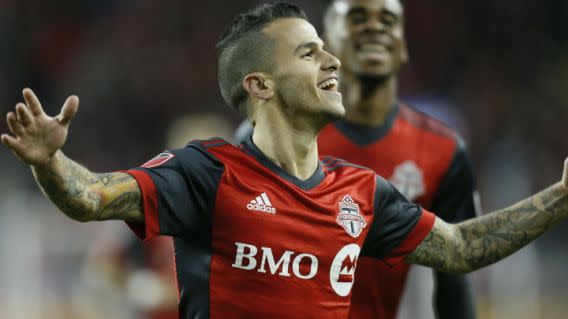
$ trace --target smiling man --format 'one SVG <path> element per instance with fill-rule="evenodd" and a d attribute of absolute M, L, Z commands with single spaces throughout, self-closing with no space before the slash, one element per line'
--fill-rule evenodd
<path fill-rule="evenodd" d="M 474 204 L 475 184 L 473 169 L 462 140 L 456 132 L 435 119 L 411 108 L 398 98 L 398 72 L 409 59 L 404 34 L 404 6 L 400 0 L 324 0 L 323 17 L 324 32 L 329 51 L 339 57 L 343 64 L 338 73 L 341 79 L 340 88 L 347 114 L 344 118 L 323 128 L 318 138 L 319 154 L 335 156 L 356 164 L 371 168 L 380 175 L 386 177 L 408 199 L 435 213 L 447 222 L 459 222 L 476 216 L 476 208 Z M 366 318 L 394 319 L 397 314 L 410 268 L 409 264 L 388 265 L 379 260 L 362 257 L 358 262 L 356 283 L 353 289 L 351 318 Z M 471 286 L 465 275 L 451 274 L 435 271 L 435 311 L 439 319 L 475 319 L 475 307 Z M 235 138 L 237 144 L 247 139 L 252 133 L 252 126 L 246 121 L 237 132 Z"/>
<path fill-rule="evenodd" d="M 563 180 L 511 207 L 455 225 L 446 223 L 418 205 L 410 203 L 393 186 L 370 170 L 332 157 L 318 158 L 316 138 L 322 127 L 344 114 L 340 95 L 335 89 L 335 76 L 340 64 L 337 58 L 324 50 L 322 41 L 301 10 L 291 4 L 277 3 L 260 6 L 238 16 L 223 35 L 218 45 L 220 86 L 226 101 L 246 114 L 256 127 L 253 136 L 238 148 L 221 139 L 191 142 L 187 147 L 161 153 L 140 167 L 123 172 L 93 173 L 66 157 L 60 150 L 66 139 L 69 124 L 78 109 L 78 97 L 68 97 L 59 115 L 52 117 L 45 114 L 37 97 L 28 88 L 23 91 L 25 103 L 17 103 L 15 111 L 7 114 L 8 125 L 14 136 L 2 134 L 1 139 L 22 161 L 30 165 L 38 183 L 46 195 L 64 213 L 77 221 L 125 220 L 142 239 L 149 239 L 158 235 L 172 236 L 174 240 L 180 295 L 180 318 L 348 318 L 355 271 L 359 258 L 375 258 L 394 266 L 403 261 L 425 265 L 447 272 L 468 272 L 497 261 L 513 253 L 568 216 L 568 160 L 565 165 Z"/>

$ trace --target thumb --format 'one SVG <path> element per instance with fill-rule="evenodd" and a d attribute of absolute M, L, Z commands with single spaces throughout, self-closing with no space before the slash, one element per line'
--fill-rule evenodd
<path fill-rule="evenodd" d="M 75 115 L 78 109 L 79 102 L 79 98 L 77 96 L 73 95 L 69 97 L 68 97 L 62 108 L 60 113 L 57 117 L 57 119 L 61 124 L 65 126 L 68 125 Z"/>

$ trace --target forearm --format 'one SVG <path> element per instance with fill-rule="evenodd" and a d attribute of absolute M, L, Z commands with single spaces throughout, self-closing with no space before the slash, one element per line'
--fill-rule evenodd
<path fill-rule="evenodd" d="M 436 314 L 438 319 L 453 319 L 457 318 L 464 319 L 476 319 L 476 310 L 473 289 L 470 280 L 466 275 L 458 274 L 446 273 L 435 271 L 435 276 L 436 280 L 435 285 L 434 301 Z"/>
<path fill-rule="evenodd" d="M 35 178 L 43 192 L 62 212 L 71 218 L 82 222 L 95 220 L 118 219 L 123 219 L 137 221 L 141 220 L 141 213 L 140 194 L 137 188 L 136 183 L 130 175 L 123 173 L 105 173 L 99 174 L 90 172 L 89 170 L 68 158 L 59 150 L 47 165 L 31 167 Z"/>
<path fill-rule="evenodd" d="M 470 271 L 475 270 L 498 261 L 517 251 L 535 239 L 548 229 L 568 217 L 568 193 L 561 183 L 558 183 L 510 207 L 473 219 L 463 222 L 457 225 L 462 237 L 460 250 L 464 261 Z"/>
<path fill-rule="evenodd" d="M 470 272 L 496 262 L 517 251 L 535 239 L 545 231 L 567 217 L 568 213 L 568 198 L 567 191 L 561 183 L 557 183 L 533 196 L 507 208 L 453 225 L 437 218 L 432 229 L 420 245 L 406 258 L 407 262 L 428 266 L 440 271 L 449 272 Z"/>

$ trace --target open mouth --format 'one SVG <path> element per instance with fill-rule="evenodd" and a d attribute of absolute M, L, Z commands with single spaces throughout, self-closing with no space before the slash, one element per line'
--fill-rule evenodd
<path fill-rule="evenodd" d="M 338 87 L 338 83 L 337 79 L 333 78 L 331 78 L 320 83 L 317 87 L 322 90 L 329 91 L 334 91 L 336 92 Z"/>
<path fill-rule="evenodd" d="M 390 48 L 388 46 L 381 43 L 362 43 L 357 46 L 357 50 L 361 52 L 368 53 L 386 53 L 390 52 Z"/>

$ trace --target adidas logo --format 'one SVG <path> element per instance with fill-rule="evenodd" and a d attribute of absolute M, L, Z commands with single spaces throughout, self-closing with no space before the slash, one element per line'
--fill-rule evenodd
<path fill-rule="evenodd" d="M 264 191 L 263 193 L 252 200 L 247 204 L 247 209 L 257 211 L 261 211 L 263 212 L 275 214 L 276 212 L 276 208 L 272 207 L 272 205 L 268 197 Z"/>

